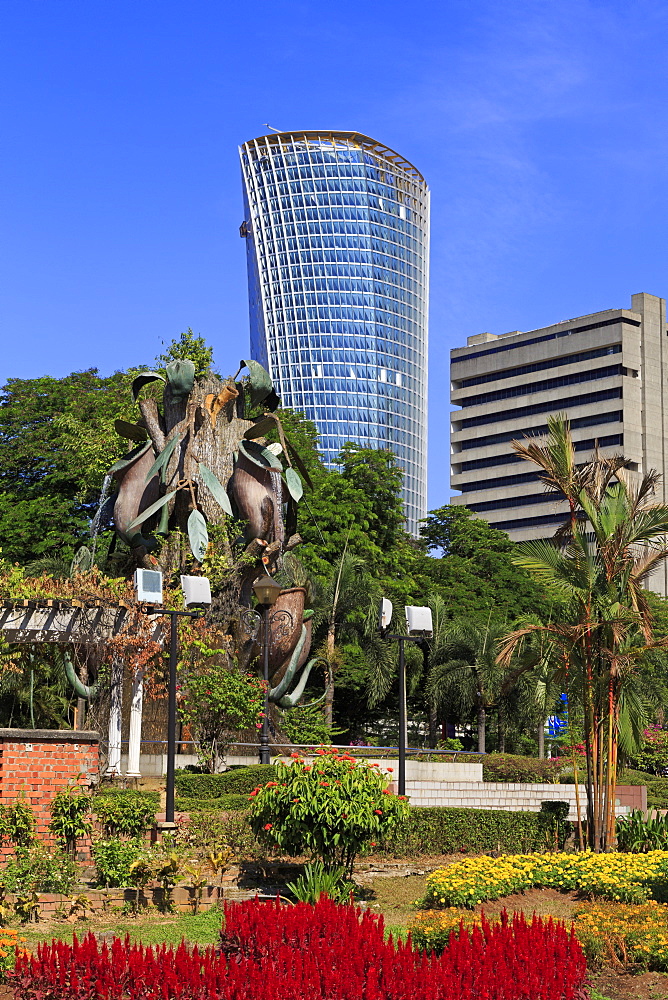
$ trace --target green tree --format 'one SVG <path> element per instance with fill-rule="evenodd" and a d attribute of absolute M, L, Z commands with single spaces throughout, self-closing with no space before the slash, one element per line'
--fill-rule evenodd
<path fill-rule="evenodd" d="M 95 368 L 60 378 L 10 379 L 0 392 L 0 548 L 5 559 L 23 564 L 46 557 L 71 558 L 77 542 L 87 534 L 88 522 L 94 511 L 105 472 L 127 445 L 114 428 L 115 418 L 130 419 L 133 412 L 129 388 L 131 376 L 125 372 L 102 378 Z"/>
<path fill-rule="evenodd" d="M 525 570 L 514 563 L 515 544 L 502 532 L 477 517 L 467 508 L 454 505 L 446 505 L 429 513 L 420 532 L 429 550 L 442 552 L 441 556 L 425 559 L 420 567 L 430 580 L 426 591 L 440 594 L 446 601 L 446 615 L 451 619 L 474 618 L 507 624 L 524 614 L 533 614 L 546 621 L 552 613 L 555 598 Z"/>
<path fill-rule="evenodd" d="M 173 339 L 164 352 L 156 357 L 156 363 L 163 368 L 173 360 L 189 360 L 194 363 L 196 375 L 201 375 L 212 371 L 213 361 L 213 348 L 209 346 L 203 336 L 195 334 L 190 327 L 184 332 L 180 333 L 178 339 Z"/>

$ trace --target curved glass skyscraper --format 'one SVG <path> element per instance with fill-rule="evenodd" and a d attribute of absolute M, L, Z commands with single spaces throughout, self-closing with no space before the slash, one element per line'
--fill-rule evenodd
<path fill-rule="evenodd" d="M 318 426 L 325 461 L 333 466 L 344 443 L 351 440 L 365 447 L 392 449 L 403 471 L 407 529 L 417 535 L 419 519 L 426 514 L 428 252 L 429 246 L 429 190 L 420 172 L 396 152 L 357 132 L 280 132 L 247 141 L 240 149 L 246 216 L 240 232 L 247 238 L 252 357 L 268 367 L 284 405 L 302 412 Z"/>

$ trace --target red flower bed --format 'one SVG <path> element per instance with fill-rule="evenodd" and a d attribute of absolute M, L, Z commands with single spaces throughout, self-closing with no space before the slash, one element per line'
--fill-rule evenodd
<path fill-rule="evenodd" d="M 324 898 L 316 905 L 299 904 L 293 907 L 252 901 L 225 906 L 225 926 L 219 949 L 147 947 L 116 939 L 110 947 L 91 936 L 70 945 L 57 941 L 39 947 L 36 956 L 18 957 L 15 971 L 8 976 L 17 1000 L 214 1000 L 503 1000 L 571 1000 L 584 995 L 585 960 L 578 941 L 561 926 L 517 915 L 494 926 L 487 924 L 451 936 L 449 946 L 440 957 L 412 950 L 410 942 L 396 944 L 384 939 L 382 918 L 349 905 L 339 906 Z"/>

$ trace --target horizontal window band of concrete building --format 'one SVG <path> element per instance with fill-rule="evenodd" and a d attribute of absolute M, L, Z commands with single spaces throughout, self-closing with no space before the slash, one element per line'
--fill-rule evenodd
<path fill-rule="evenodd" d="M 511 453 L 464 462 L 453 466 L 454 474 L 467 471 L 524 461 L 521 456 Z M 623 434 L 616 434 L 603 436 L 598 438 L 591 438 L 574 444 L 575 451 L 593 450 L 598 442 L 599 447 L 623 446 Z"/>
<path fill-rule="evenodd" d="M 609 355 L 621 353 L 622 349 L 621 343 L 575 353 L 542 361 L 529 363 L 500 371 L 493 371 L 482 375 L 455 381 L 452 385 L 457 389 L 466 388 L 481 384 L 517 377 L 534 372 L 556 368 L 579 363 Z"/>
<path fill-rule="evenodd" d="M 498 400 L 547 391 L 561 387 L 621 375 L 631 375 L 632 371 L 619 364 L 598 369 L 576 372 L 569 375 L 516 386 L 475 395 L 462 400 L 459 405 L 466 407 L 484 404 Z"/>
<path fill-rule="evenodd" d="M 522 530 L 533 527 L 537 527 L 551 525 L 557 526 L 564 523 L 568 517 L 568 512 L 546 515 L 537 515 L 532 517 L 510 520 L 493 522 L 491 526 L 503 531 Z"/>
<path fill-rule="evenodd" d="M 532 345 L 549 341 L 587 331 L 595 330 L 619 324 L 625 324 L 636 327 L 642 325 L 638 321 L 625 317 L 617 317 L 609 320 L 559 331 L 537 337 L 511 343 L 507 343 L 480 351 L 473 352 L 453 357 L 451 361 L 452 364 L 469 360 L 476 359 L 506 351 L 522 348 Z M 507 334 L 508 338 L 520 336 L 518 334 Z"/>
<path fill-rule="evenodd" d="M 510 430 L 488 435 L 476 437 L 460 443 L 455 442 L 453 447 L 459 448 L 463 451 L 522 438 L 524 436 L 539 436 L 548 434 L 548 427 L 546 424 L 531 428 L 524 428 L 520 430 Z M 612 412 L 579 418 L 575 418 L 570 421 L 571 430 L 615 422 L 622 422 L 624 411 L 618 410 Z"/>
<path fill-rule="evenodd" d="M 470 427 L 510 420 L 520 419 L 530 415 L 542 413 L 558 413 L 566 409 L 571 410 L 576 407 L 587 405 L 611 399 L 623 399 L 623 390 L 620 386 L 585 394 L 575 397 L 569 397 L 533 404 L 510 411 L 508 409 L 489 414 L 483 414 L 477 417 L 465 418 L 460 421 L 457 420 L 458 413 L 453 414 L 453 427 L 456 431 Z"/>
<path fill-rule="evenodd" d="M 564 497 L 554 492 L 549 493 L 525 495 L 467 504 L 468 509 L 477 512 L 490 511 L 503 509 L 512 507 L 531 506 L 546 503 L 551 503 L 553 504 L 563 502 Z"/>
<path fill-rule="evenodd" d="M 539 480 L 539 472 L 528 472 L 523 474 L 506 476 L 493 479 L 478 480 L 468 483 L 457 484 L 456 489 L 463 493 L 468 492 L 475 492 L 483 490 L 509 487 Z"/>

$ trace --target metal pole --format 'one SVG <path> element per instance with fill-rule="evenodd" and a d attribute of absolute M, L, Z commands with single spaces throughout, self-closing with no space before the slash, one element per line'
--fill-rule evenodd
<path fill-rule="evenodd" d="M 177 625 L 178 612 L 166 612 L 169 614 L 171 630 L 170 637 L 169 678 L 168 697 L 168 735 L 166 781 L 166 804 L 165 821 L 169 824 L 174 824 L 175 762 L 176 740 L 176 690 L 178 646 Z"/>
<path fill-rule="evenodd" d="M 269 617 L 270 607 L 266 605 L 262 607 L 264 612 L 263 619 L 263 676 L 265 684 L 264 701 L 264 714 L 261 733 L 260 744 L 260 764 L 265 765 L 270 765 L 269 732 L 269 664 L 270 622 Z"/>
<path fill-rule="evenodd" d="M 406 683 L 404 649 L 404 637 L 399 637 L 399 759 L 398 790 L 398 795 L 405 795 L 405 780 L 407 739 L 406 722 Z"/>

